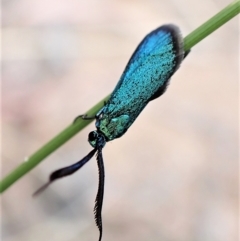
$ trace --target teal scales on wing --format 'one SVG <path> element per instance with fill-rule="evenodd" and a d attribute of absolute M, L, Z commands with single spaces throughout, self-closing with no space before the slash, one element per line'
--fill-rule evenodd
<path fill-rule="evenodd" d="M 110 97 L 110 98 L 101 110 L 97 114 L 94 118 L 96 119 L 96 130 L 89 133 L 88 140 L 91 145 L 94 149 L 86 156 L 75 164 L 60 169 L 52 173 L 49 178 L 49 182 L 40 188 L 34 195 L 40 193 L 54 181 L 58 179 L 72 174 L 78 170 L 86 163 L 97 153 L 97 161 L 99 172 L 99 182 L 97 195 L 96 197 L 94 211 L 96 224 L 100 232 L 99 241 L 102 239 L 102 209 L 104 190 L 104 167 L 102 153 L 103 148 L 107 142 L 120 137 L 125 133 L 148 103 L 162 95 L 165 91 L 168 85 L 170 78 L 178 68 L 183 59 L 190 51 L 184 52 L 183 43 L 183 39 L 178 28 L 174 25 L 164 25 L 151 32 L 144 38 L 135 51 L 129 61 L 120 79 Z M 87 119 L 92 118 L 82 114 L 81 119 Z"/>
<path fill-rule="evenodd" d="M 183 41 L 179 31 L 177 27 L 173 25 L 166 25 L 156 29 L 146 36 L 136 49 L 127 65 L 125 70 L 122 75 L 109 100 L 99 113 L 101 114 L 96 123 L 97 130 L 98 130 L 105 135 L 107 141 L 117 138 L 123 135 L 148 103 L 151 100 L 160 96 L 165 90 L 171 76 L 179 66 L 184 56 Z"/>

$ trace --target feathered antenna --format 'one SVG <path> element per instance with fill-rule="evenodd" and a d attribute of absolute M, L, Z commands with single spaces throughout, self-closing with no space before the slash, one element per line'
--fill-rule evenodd
<path fill-rule="evenodd" d="M 94 215 L 95 221 L 100 233 L 99 237 L 99 241 L 101 241 L 102 237 L 102 210 L 104 191 L 104 178 L 105 180 L 104 166 L 102 152 L 103 145 L 100 144 L 102 143 L 98 143 L 96 148 L 95 148 L 86 156 L 75 164 L 65 167 L 55 171 L 50 175 L 49 180 L 46 184 L 39 188 L 33 195 L 34 196 L 38 195 L 39 194 L 45 190 L 52 182 L 58 179 L 72 174 L 78 170 L 91 159 L 96 152 L 97 152 L 97 159 L 99 178 L 98 190 L 95 201 L 94 211 Z"/>
<path fill-rule="evenodd" d="M 95 221 L 100 233 L 99 240 L 100 241 L 101 241 L 102 235 L 102 210 L 104 191 L 104 181 L 105 175 L 104 170 L 104 166 L 102 154 L 102 148 L 98 148 L 97 157 L 98 170 L 99 174 L 99 179 L 98 190 L 97 195 L 95 201 L 94 213 L 95 217 Z"/>

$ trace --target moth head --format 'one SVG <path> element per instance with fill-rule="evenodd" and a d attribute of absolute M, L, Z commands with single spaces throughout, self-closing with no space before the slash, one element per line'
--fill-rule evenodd
<path fill-rule="evenodd" d="M 96 130 L 91 132 L 90 132 L 88 137 L 88 141 L 93 148 L 103 148 L 105 146 L 106 142 L 105 136 L 101 133 Z"/>

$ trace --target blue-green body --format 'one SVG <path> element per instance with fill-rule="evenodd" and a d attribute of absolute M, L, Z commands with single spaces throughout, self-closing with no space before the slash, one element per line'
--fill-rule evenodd
<path fill-rule="evenodd" d="M 163 94 L 173 73 L 177 70 L 184 56 L 183 41 L 179 29 L 173 25 L 164 25 L 149 33 L 142 41 L 134 52 L 110 98 L 96 116 L 96 129 L 95 134 L 104 135 L 106 142 L 122 136 L 149 102 Z M 89 141 L 92 146 L 95 146 L 96 138 L 89 138 Z"/>
<path fill-rule="evenodd" d="M 99 173 L 99 181 L 98 190 L 95 202 L 94 213 L 96 224 L 100 232 L 99 241 L 101 241 L 103 232 L 102 223 L 102 210 L 104 191 L 104 178 L 105 176 L 102 150 L 107 142 L 120 137 L 125 133 L 148 103 L 150 101 L 162 95 L 166 89 L 170 78 L 179 66 L 186 54 L 183 49 L 183 41 L 179 29 L 173 25 L 164 25 L 148 34 L 139 45 L 133 54 L 126 67 L 121 77 L 110 98 L 101 110 L 96 115 L 96 130 L 89 133 L 88 140 L 94 149 L 86 156 L 76 163 L 66 167 L 57 170 L 50 175 L 48 183 L 41 187 L 35 194 L 42 192 L 45 189 L 54 181 L 58 179 L 72 174 L 78 170 L 84 165 L 96 154 Z M 84 119 L 89 119 L 93 118 L 85 115 L 79 116 Z"/>

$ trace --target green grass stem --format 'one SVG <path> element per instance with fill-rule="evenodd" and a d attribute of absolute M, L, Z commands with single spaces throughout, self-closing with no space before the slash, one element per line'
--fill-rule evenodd
<path fill-rule="evenodd" d="M 52 153 L 66 142 L 80 131 L 86 126 L 92 122 L 92 120 L 83 120 L 79 119 L 76 123 L 70 125 L 51 140 L 24 161 L 4 178 L 0 183 L 0 193 L 2 193 L 18 180 L 40 163 L 41 161 Z M 233 2 L 206 22 L 192 32 L 184 38 L 184 49 L 189 50 L 199 42 L 234 17 L 239 14 L 240 10 L 240 0 L 238 0 Z M 109 95 L 102 100 L 89 110 L 85 113 L 89 116 L 93 116 L 104 106 L 104 101 L 108 100 Z"/>

